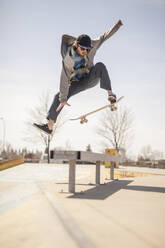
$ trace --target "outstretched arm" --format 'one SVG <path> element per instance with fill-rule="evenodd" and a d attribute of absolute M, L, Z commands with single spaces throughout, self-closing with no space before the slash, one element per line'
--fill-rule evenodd
<path fill-rule="evenodd" d="M 96 46 L 96 50 L 97 49 L 102 45 L 104 41 L 108 39 L 114 34 L 118 31 L 118 30 L 123 24 L 121 20 L 119 20 L 114 26 L 113 28 L 106 32 L 95 40 L 93 40 L 93 44 L 95 48 Z"/>
<path fill-rule="evenodd" d="M 121 28 L 119 27 L 123 25 L 123 24 L 121 20 L 119 20 L 112 29 L 104 33 L 103 38 L 104 40 L 108 39 L 115 33 L 117 33 L 115 32 L 119 30 L 117 29 Z"/>

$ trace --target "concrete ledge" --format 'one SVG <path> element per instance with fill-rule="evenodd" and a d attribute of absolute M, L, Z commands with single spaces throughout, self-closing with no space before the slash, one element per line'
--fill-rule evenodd
<path fill-rule="evenodd" d="M 0 171 L 13 167 L 24 163 L 24 157 L 20 157 L 20 158 L 13 160 L 8 161 L 0 163 Z"/>

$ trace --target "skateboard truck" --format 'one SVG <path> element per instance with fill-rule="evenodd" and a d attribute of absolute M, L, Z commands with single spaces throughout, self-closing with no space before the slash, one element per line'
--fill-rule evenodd
<path fill-rule="evenodd" d="M 116 111 L 117 109 L 117 107 L 113 105 L 114 106 L 109 107 L 111 108 L 111 111 Z"/>
<path fill-rule="evenodd" d="M 82 119 L 81 117 L 80 123 L 83 124 L 88 122 L 88 120 L 87 119 L 83 117 Z"/>

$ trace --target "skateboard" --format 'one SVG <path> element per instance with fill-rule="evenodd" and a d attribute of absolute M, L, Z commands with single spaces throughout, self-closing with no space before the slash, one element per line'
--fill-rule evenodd
<path fill-rule="evenodd" d="M 117 110 L 117 107 L 115 105 L 125 97 L 123 96 L 121 96 L 121 97 L 117 99 L 115 103 L 106 105 L 93 111 L 87 113 L 76 118 L 70 119 L 71 120 L 80 120 L 80 123 L 83 124 L 88 122 L 88 119 L 87 121 L 86 117 L 99 111 L 109 107 L 113 111 Z"/>

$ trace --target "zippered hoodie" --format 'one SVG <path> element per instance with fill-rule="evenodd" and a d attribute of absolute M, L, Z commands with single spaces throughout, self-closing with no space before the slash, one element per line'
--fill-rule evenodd
<path fill-rule="evenodd" d="M 63 59 L 62 64 L 62 70 L 60 80 L 60 93 L 59 98 L 60 102 L 68 101 L 67 100 L 68 93 L 69 91 L 71 74 L 73 73 L 73 67 L 71 64 L 69 67 L 65 65 L 65 58 L 68 53 L 68 50 L 70 50 L 73 44 L 76 40 L 76 37 L 71 36 L 66 34 L 65 33 L 62 37 L 61 48 L 61 54 Z M 93 63 L 94 57 L 98 49 L 103 43 L 105 41 L 111 37 L 120 27 L 122 24 L 123 23 L 119 20 L 117 24 L 111 29 L 96 39 L 92 40 L 91 41 L 92 48 L 88 53 L 86 57 L 87 61 L 85 69 L 90 71 L 90 70 L 93 65 Z"/>

